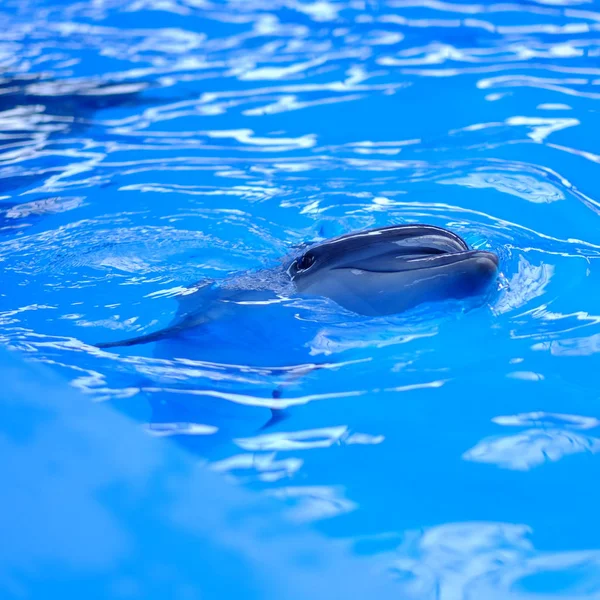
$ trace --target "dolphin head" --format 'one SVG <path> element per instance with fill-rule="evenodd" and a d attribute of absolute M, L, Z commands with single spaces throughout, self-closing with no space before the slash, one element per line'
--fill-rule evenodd
<path fill-rule="evenodd" d="M 426 302 L 465 298 L 482 293 L 496 276 L 498 269 L 498 257 L 490 252 L 470 250 L 466 243 L 456 234 L 437 227 L 424 225 L 402 225 L 368 230 L 339 237 L 316 245 L 294 260 L 287 270 L 299 293 L 328 297 L 343 307 L 359 314 L 374 316 L 398 313 Z"/>

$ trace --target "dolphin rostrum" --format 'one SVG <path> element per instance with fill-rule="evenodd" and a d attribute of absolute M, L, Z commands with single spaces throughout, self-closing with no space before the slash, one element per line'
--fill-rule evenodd
<path fill-rule="evenodd" d="M 274 302 L 284 294 L 326 297 L 348 310 L 360 315 L 377 316 L 397 314 L 423 303 L 470 297 L 483 293 L 497 274 L 499 261 L 492 252 L 472 250 L 457 234 L 435 226 L 413 224 L 379 228 L 352 233 L 316 244 L 283 267 L 255 277 L 247 275 L 219 286 L 209 283 L 202 285 L 182 303 L 174 324 L 155 332 L 125 340 L 97 344 L 100 349 L 148 343 L 175 336 L 191 328 L 201 326 L 231 315 L 235 305 L 252 305 Z"/>

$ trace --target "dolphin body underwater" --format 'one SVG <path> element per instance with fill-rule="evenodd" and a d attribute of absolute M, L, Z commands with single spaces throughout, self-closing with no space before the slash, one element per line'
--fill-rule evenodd
<path fill-rule="evenodd" d="M 437 227 L 425 225 L 399 225 L 356 232 L 314 244 L 296 258 L 285 260 L 277 267 L 244 274 L 217 282 L 207 281 L 191 287 L 186 295 L 178 296 L 179 308 L 172 324 L 154 332 L 124 340 L 99 343 L 97 347 L 105 349 L 158 342 L 154 355 L 158 358 L 208 361 L 235 373 L 258 367 L 260 372 L 282 377 L 284 381 L 271 391 L 270 420 L 260 428 L 265 429 L 287 417 L 285 408 L 279 406 L 283 387 L 299 377 L 323 367 L 324 363 L 306 362 L 307 354 L 313 354 L 313 341 L 318 338 L 323 322 L 314 305 L 297 303 L 304 298 L 327 298 L 351 313 L 344 314 L 333 306 L 324 313 L 325 322 L 347 323 L 353 319 L 394 315 L 426 303 L 477 296 L 486 291 L 498 272 L 498 257 L 490 252 L 473 250 L 456 234 Z M 157 421 L 172 401 L 153 403 Z M 173 405 L 178 417 L 194 408 Z"/>
<path fill-rule="evenodd" d="M 122 347 L 148 343 L 183 335 L 190 329 L 200 328 L 218 320 L 230 317 L 241 310 L 276 302 L 284 295 L 315 296 L 328 298 L 353 313 L 371 317 L 398 314 L 423 303 L 470 297 L 483 293 L 496 276 L 499 262 L 496 255 L 490 252 L 473 250 L 456 234 L 435 226 L 410 224 L 372 229 L 348 234 L 315 244 L 289 263 L 271 271 L 259 271 L 217 284 L 210 282 L 195 286 L 195 291 L 180 298 L 180 307 L 173 323 L 159 331 L 123 340 L 95 344 L 100 348 Z"/>

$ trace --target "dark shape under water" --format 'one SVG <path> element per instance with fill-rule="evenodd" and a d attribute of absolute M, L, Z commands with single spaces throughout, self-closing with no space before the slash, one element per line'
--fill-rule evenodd
<path fill-rule="evenodd" d="M 101 348 L 138 345 L 178 336 L 191 329 L 232 317 L 250 307 L 276 301 L 283 295 L 319 296 L 329 298 L 344 308 L 360 315 L 375 316 L 397 314 L 423 303 L 470 297 L 484 292 L 497 274 L 498 258 L 494 253 L 473 250 L 456 234 L 437 227 L 424 225 L 403 225 L 374 229 L 345 235 L 313 246 L 300 257 L 267 273 L 260 271 L 215 285 L 208 283 L 196 288 L 195 292 L 185 297 L 173 324 L 159 331 L 125 340 L 96 344 Z"/>
<path fill-rule="evenodd" d="M 71 117 L 74 121 L 91 116 L 95 112 L 101 109 L 122 106 L 129 104 L 135 105 L 138 101 L 139 94 L 151 86 L 148 82 L 141 80 L 114 82 L 102 80 L 98 78 L 83 78 L 71 80 L 50 79 L 41 74 L 30 74 L 12 75 L 0 73 L 0 112 L 11 110 L 17 107 L 37 106 L 47 114 L 55 116 Z"/>
<path fill-rule="evenodd" d="M 10 123 L 10 127 L 6 128 L 0 141 L 0 149 L 32 145 L 39 151 L 47 149 L 47 145 L 59 141 L 64 136 L 79 135 L 92 125 L 96 112 L 104 109 L 123 108 L 127 106 L 139 106 L 145 103 L 151 104 L 152 98 L 143 96 L 143 92 L 154 86 L 145 80 L 104 81 L 99 77 L 64 79 L 53 79 L 43 73 L 33 74 L 17 74 L 3 73 L 0 69 L 0 112 L 5 123 Z M 18 190 L 43 180 L 55 165 L 51 151 L 44 169 L 41 173 L 21 165 L 11 164 L 0 169 L 0 189 L 4 192 Z M 102 141 L 101 133 L 94 132 L 95 141 Z"/>

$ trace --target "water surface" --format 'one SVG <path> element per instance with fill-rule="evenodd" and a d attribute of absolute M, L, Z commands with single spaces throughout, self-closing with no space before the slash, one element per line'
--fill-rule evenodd
<path fill-rule="evenodd" d="M 166 436 L 241 486 L 283 499 L 293 519 L 310 522 L 327 536 L 352 542 L 356 555 L 380 561 L 383 576 L 396 578 L 399 597 L 425 599 L 600 598 L 599 489 L 600 412 L 596 379 L 600 346 L 600 220 L 597 188 L 600 81 L 600 6 L 593 2 L 560 0 L 495 3 L 382 0 L 96 0 L 92 2 L 5 0 L 0 13 L 5 33 L 0 42 L 0 256 L 3 272 L 0 306 L 1 342 L 47 364 L 88 395 L 134 417 L 150 434 Z M 363 228 L 420 221 L 453 229 L 473 246 L 500 254 L 502 275 L 488 296 L 476 305 L 448 304 L 390 318 L 366 319 L 313 299 L 269 306 L 245 320 L 220 323 L 211 336 L 101 352 L 93 343 L 148 333 L 171 322 L 182 290 L 196 282 L 274 266 L 300 244 Z M 288 406 L 289 418 L 263 431 L 272 407 Z M 291 379 L 285 368 L 315 363 L 327 366 Z M 272 398 L 273 388 L 287 383 L 282 399 Z"/>

